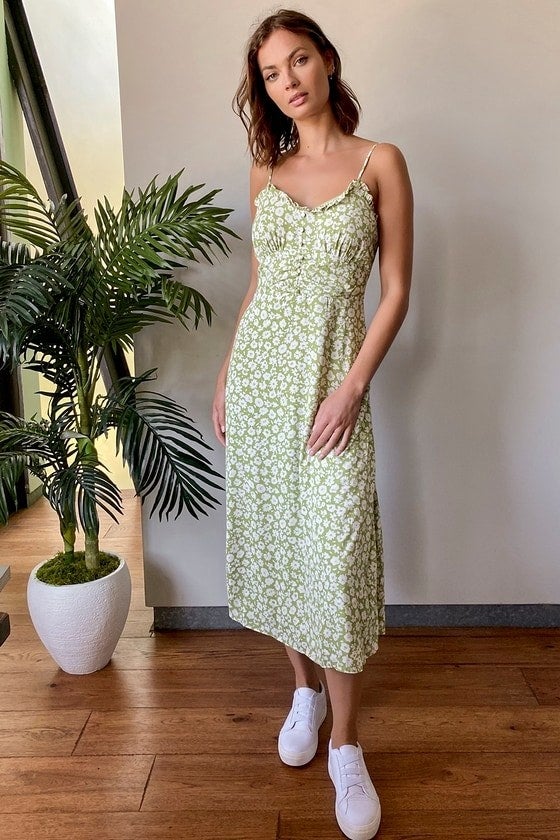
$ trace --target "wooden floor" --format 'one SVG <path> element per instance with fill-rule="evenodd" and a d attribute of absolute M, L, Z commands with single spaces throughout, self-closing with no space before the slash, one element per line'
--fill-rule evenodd
<path fill-rule="evenodd" d="M 56 524 L 45 501 L 16 516 L 0 534 L 0 563 L 11 564 L 12 579 L 0 595 L 0 609 L 10 612 L 12 634 L 0 650 L 0 840 L 171 840 L 189 838 L 196 840 L 326 840 L 343 837 L 333 818 L 333 790 L 325 765 L 331 712 L 321 730 L 318 755 L 306 768 L 283 766 L 276 752 L 276 736 L 290 705 L 293 688 L 290 666 L 280 643 L 251 631 L 203 631 L 150 635 L 151 611 L 144 607 L 138 504 L 129 496 L 122 526 L 104 525 L 103 547 L 127 557 L 133 574 L 133 602 L 127 626 L 110 666 L 90 676 L 69 676 L 58 669 L 39 642 L 26 612 L 25 591 L 28 573 L 34 565 L 58 549 Z M 560 630 L 434 629 L 390 629 L 368 664 L 359 737 L 384 810 L 378 840 L 560 840 Z"/>

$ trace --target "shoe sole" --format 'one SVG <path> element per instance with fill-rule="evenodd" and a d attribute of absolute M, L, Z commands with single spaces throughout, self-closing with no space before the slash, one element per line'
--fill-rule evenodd
<path fill-rule="evenodd" d="M 302 766 L 310 762 L 314 757 L 316 753 L 318 745 L 318 734 L 317 737 L 317 742 L 314 747 L 306 752 L 298 753 L 289 752 L 283 749 L 278 742 L 278 750 L 281 760 L 286 764 L 290 766 Z M 320 720 L 317 728 L 317 732 L 327 716 L 327 710 L 325 709 L 324 713 Z"/>
<path fill-rule="evenodd" d="M 345 823 L 344 817 L 339 814 L 338 807 L 339 806 L 335 805 L 335 815 L 339 826 L 343 833 L 351 840 L 372 840 L 379 828 L 381 820 L 381 808 L 379 808 L 377 815 L 368 825 L 358 828 Z M 331 762 L 329 758 L 328 765 L 328 772 L 336 791 L 335 781 L 331 769 Z"/>

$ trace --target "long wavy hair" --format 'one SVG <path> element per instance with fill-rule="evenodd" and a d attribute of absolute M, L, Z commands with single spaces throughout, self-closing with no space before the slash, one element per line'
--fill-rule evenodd
<path fill-rule="evenodd" d="M 299 147 L 299 136 L 294 121 L 279 109 L 266 92 L 264 80 L 258 64 L 258 52 L 265 41 L 274 31 L 282 29 L 308 37 L 323 57 L 330 56 L 335 70 L 329 78 L 329 101 L 335 118 L 343 133 L 352 135 L 358 125 L 361 108 L 354 91 L 341 79 L 341 59 L 336 49 L 315 21 L 303 13 L 287 9 L 280 9 L 263 20 L 257 27 L 247 43 L 245 62 L 241 80 L 231 106 L 241 119 L 247 131 L 249 149 L 253 160 L 257 165 L 274 166 L 282 154 L 288 151 L 297 151 Z"/>

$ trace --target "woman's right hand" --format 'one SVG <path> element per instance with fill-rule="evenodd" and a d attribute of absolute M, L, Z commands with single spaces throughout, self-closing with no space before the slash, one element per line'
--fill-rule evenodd
<path fill-rule="evenodd" d="M 213 401 L 212 412 L 212 419 L 215 433 L 217 438 L 224 446 L 226 445 L 225 428 L 226 424 L 225 411 L 225 378 L 219 377 L 217 382 Z"/>

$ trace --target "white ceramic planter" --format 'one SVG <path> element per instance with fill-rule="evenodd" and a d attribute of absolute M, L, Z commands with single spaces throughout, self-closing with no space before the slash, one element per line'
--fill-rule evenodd
<path fill-rule="evenodd" d="M 30 616 L 40 639 L 61 669 L 70 674 L 86 674 L 102 669 L 110 661 L 127 619 L 131 598 L 131 580 L 129 570 L 125 562 L 121 560 L 119 567 L 112 573 L 98 580 L 80 584 L 57 586 L 37 580 L 36 573 L 43 563 L 38 564 L 31 572 L 27 589 L 27 597 Z"/>

